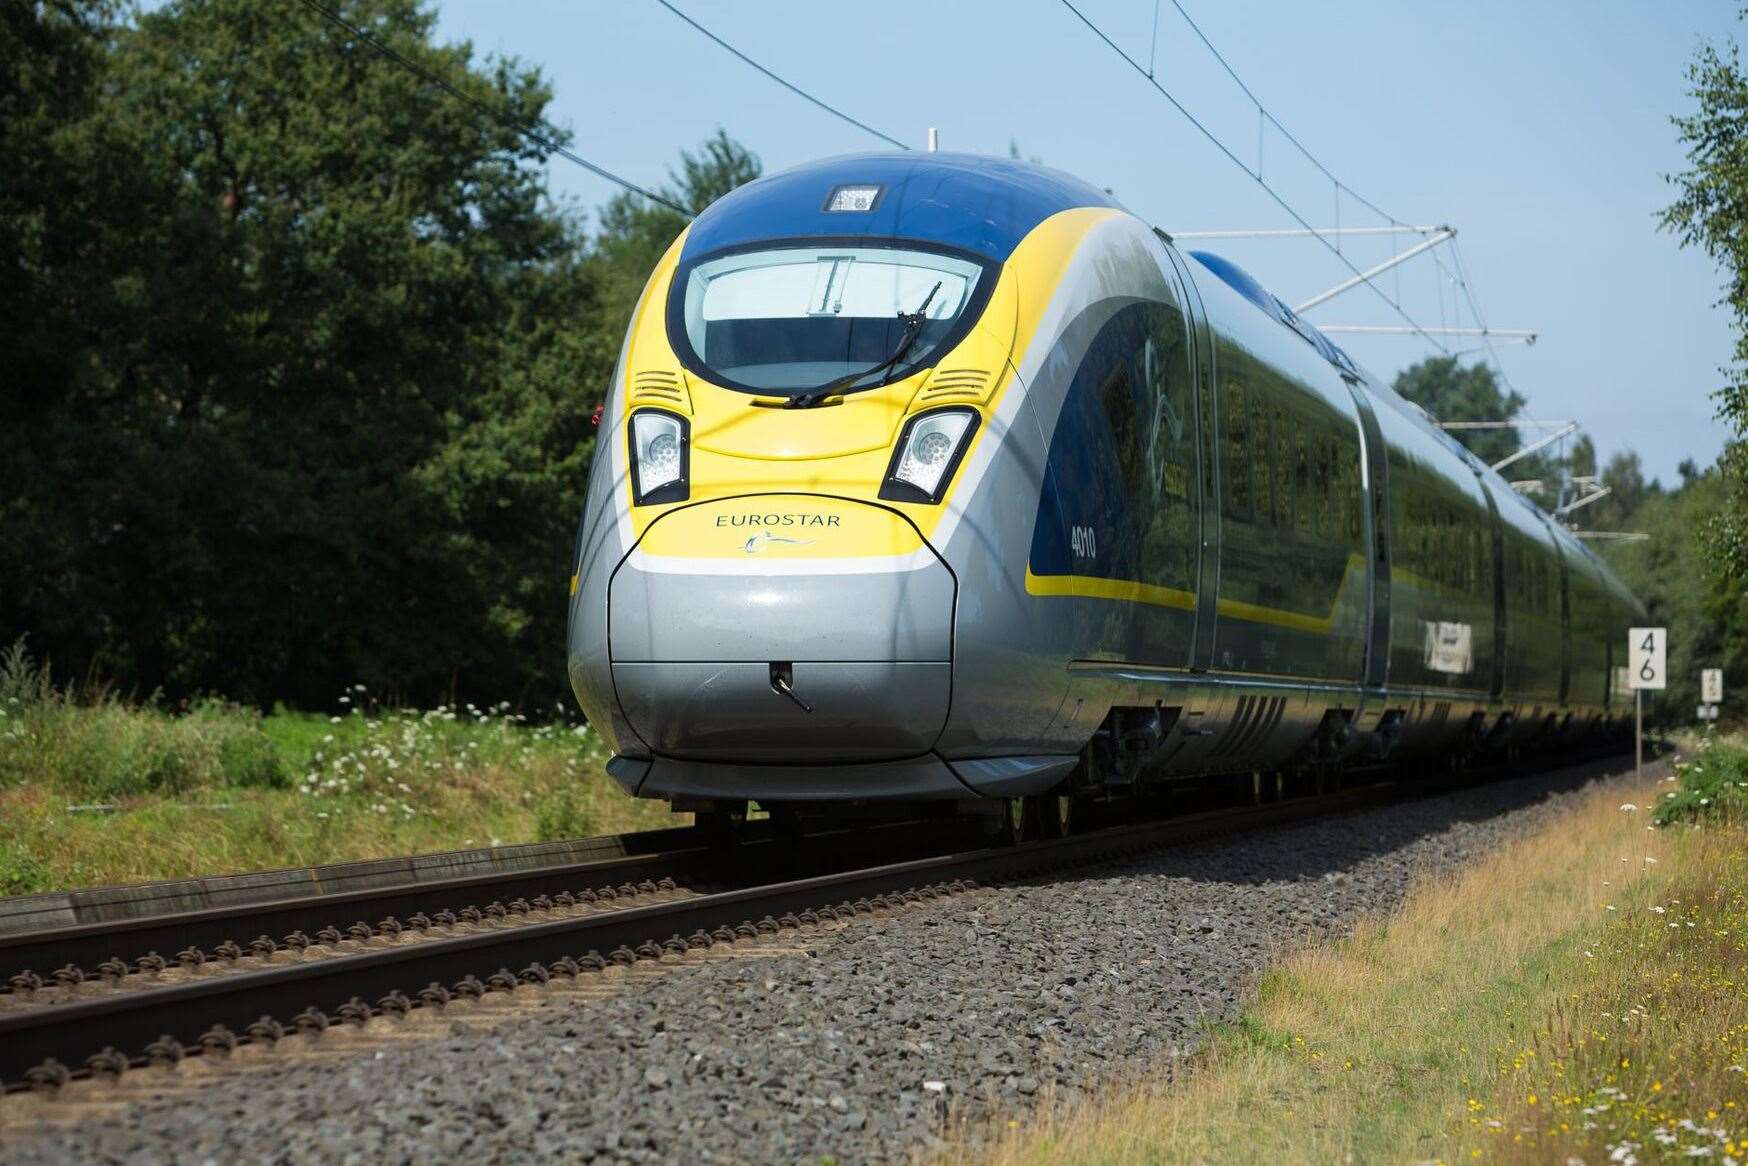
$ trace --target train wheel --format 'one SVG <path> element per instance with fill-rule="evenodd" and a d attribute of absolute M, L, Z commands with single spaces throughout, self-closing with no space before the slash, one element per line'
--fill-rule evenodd
<path fill-rule="evenodd" d="M 1004 798 L 997 839 L 997 845 L 1014 846 L 1030 838 L 1035 822 L 1035 799 L 1022 797 Z"/>
<path fill-rule="evenodd" d="M 1057 839 L 1069 836 L 1075 827 L 1077 798 L 1069 794 L 1045 795 L 1038 799 L 1039 809 L 1036 819 L 1038 826 L 1038 836 L 1047 839 Z"/>

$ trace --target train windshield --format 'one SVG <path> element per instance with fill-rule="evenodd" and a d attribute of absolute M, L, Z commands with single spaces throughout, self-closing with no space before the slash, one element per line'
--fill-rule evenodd
<path fill-rule="evenodd" d="M 800 394 L 870 369 L 865 380 L 850 379 L 843 392 L 871 388 L 900 379 L 936 361 L 967 331 L 988 294 L 993 264 L 961 255 L 901 247 L 807 245 L 740 250 L 687 263 L 677 274 L 669 306 L 669 338 L 684 362 L 712 380 L 742 390 L 781 395 Z M 906 341 L 907 314 L 922 313 L 920 329 L 899 360 L 887 363 Z"/>

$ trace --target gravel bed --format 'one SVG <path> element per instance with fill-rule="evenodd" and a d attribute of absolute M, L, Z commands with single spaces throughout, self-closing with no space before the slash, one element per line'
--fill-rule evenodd
<path fill-rule="evenodd" d="M 693 1162 L 903 1161 L 934 1146 L 944 1122 L 1012 1115 L 1046 1092 L 1067 1098 L 1169 1063 L 1192 1047 L 1207 1020 L 1233 1016 L 1273 953 L 1308 936 L 1344 933 L 1363 915 L 1394 907 L 1414 880 L 1441 875 L 1558 814 L 1578 784 L 1570 774 L 1514 781 L 1020 885 L 982 891 L 806 936 L 799 952 L 685 964 L 603 999 L 560 994 L 487 1030 L 392 1043 L 339 1060 L 288 1056 L 247 1073 L 218 1074 L 188 1089 L 0 1140 L 0 1161 L 361 1162 L 521 1161 Z"/>

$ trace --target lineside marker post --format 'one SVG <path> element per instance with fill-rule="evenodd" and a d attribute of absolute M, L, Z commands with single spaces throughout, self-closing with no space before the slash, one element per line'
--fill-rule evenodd
<path fill-rule="evenodd" d="M 1662 627 L 1634 627 L 1629 629 L 1628 646 L 1628 680 L 1635 697 L 1635 778 L 1642 777 L 1643 747 L 1643 691 L 1648 690 L 1662 690 L 1666 685 L 1667 629 Z"/>

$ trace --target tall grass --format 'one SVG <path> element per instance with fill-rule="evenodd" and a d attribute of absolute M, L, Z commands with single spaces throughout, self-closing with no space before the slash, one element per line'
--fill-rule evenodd
<path fill-rule="evenodd" d="M 150 793 L 177 794 L 200 788 L 287 788 L 292 772 L 286 757 L 263 732 L 259 714 L 214 700 L 200 701 L 182 716 L 173 715 L 152 702 L 132 703 L 99 686 L 86 693 L 55 687 L 46 668 L 33 662 L 22 638 L 0 654 L 0 788 L 36 784 L 84 800 L 103 801 Z"/>
<path fill-rule="evenodd" d="M 539 725 L 507 705 L 409 710 L 382 706 L 360 685 L 337 697 L 339 716 L 278 710 L 268 715 L 213 699 L 174 711 L 153 700 L 131 701 L 98 687 L 82 691 L 56 687 L 19 642 L 0 655 L 0 894 L 540 840 L 674 824 L 664 805 L 625 798 L 604 774 L 605 752 L 596 733 L 559 711 Z"/>

